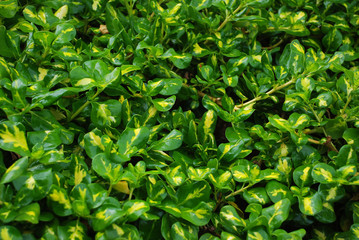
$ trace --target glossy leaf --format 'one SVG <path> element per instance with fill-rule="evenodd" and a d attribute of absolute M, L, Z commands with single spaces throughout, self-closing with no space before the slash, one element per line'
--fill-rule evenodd
<path fill-rule="evenodd" d="M 15 152 L 23 156 L 28 156 L 30 153 L 25 135 L 25 129 L 23 125 L 19 123 L 15 123 L 10 121 L 5 121 L 0 124 L 0 147 L 5 150 Z"/>
<path fill-rule="evenodd" d="M 174 150 L 180 147 L 182 143 L 183 139 L 183 135 L 180 131 L 176 130 L 173 130 L 167 135 L 158 141 L 154 143 L 151 145 L 151 149 L 156 150 L 165 151 L 169 151 Z"/>
<path fill-rule="evenodd" d="M 24 157 L 17 160 L 17 161 L 8 168 L 2 176 L 0 182 L 2 184 L 10 182 L 14 180 L 27 170 L 29 162 L 28 159 L 28 157 Z"/>

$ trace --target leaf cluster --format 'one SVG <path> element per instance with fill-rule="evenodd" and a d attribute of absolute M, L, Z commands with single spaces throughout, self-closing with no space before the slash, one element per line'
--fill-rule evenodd
<path fill-rule="evenodd" d="M 0 239 L 194 239 L 206 240 L 243 239 L 359 239 L 358 163 L 359 141 L 359 0 L 331 0 L 320 1 L 302 0 L 84 0 L 3 0 L 0 4 Z"/>

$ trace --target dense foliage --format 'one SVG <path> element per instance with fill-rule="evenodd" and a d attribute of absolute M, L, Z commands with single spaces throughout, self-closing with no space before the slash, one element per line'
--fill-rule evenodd
<path fill-rule="evenodd" d="M 353 0 L 107 0 L 1 0 L 0 5 L 0 177 L 0 239 L 201 239 L 359 239 L 359 176 L 357 172 L 359 147 L 359 1 Z"/>

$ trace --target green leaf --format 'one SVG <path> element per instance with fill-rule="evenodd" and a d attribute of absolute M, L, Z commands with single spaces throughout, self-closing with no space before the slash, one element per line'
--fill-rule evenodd
<path fill-rule="evenodd" d="M 30 153 L 25 135 L 25 128 L 21 123 L 9 121 L 5 121 L 0 124 L 0 148 L 5 149 L 3 150 L 15 152 L 23 156 L 27 156 L 31 154 Z"/>
<path fill-rule="evenodd" d="M 220 214 L 220 219 L 223 225 L 228 226 L 228 227 L 235 226 L 246 227 L 247 224 L 245 220 L 239 216 L 234 207 L 230 205 L 225 205 L 227 206 L 222 207 L 219 216 Z"/>
<path fill-rule="evenodd" d="M 119 148 L 119 153 L 124 155 L 126 156 L 130 156 L 134 155 L 137 151 L 143 147 L 144 147 L 148 140 L 149 136 L 150 133 L 148 128 L 146 127 L 142 127 L 140 128 L 126 128 L 122 133 L 117 142 L 117 144 Z"/>
<path fill-rule="evenodd" d="M 354 164 L 356 163 L 357 156 L 356 152 L 351 145 L 345 145 L 341 147 L 338 154 L 334 159 L 337 166 L 340 167 L 347 165 Z"/>
<path fill-rule="evenodd" d="M 234 143 L 223 143 L 219 145 L 217 154 L 218 156 L 218 160 L 231 161 L 233 160 L 239 155 L 244 143 L 242 140 L 240 140 Z"/>
<path fill-rule="evenodd" d="M 344 132 L 347 128 L 347 123 L 342 117 L 338 117 L 334 119 L 329 119 L 325 127 L 326 130 L 328 135 L 332 137 L 332 139 L 338 139 L 342 137 Z"/>
<path fill-rule="evenodd" d="M 181 215 L 181 211 L 176 203 L 175 203 L 171 201 L 165 201 L 161 204 L 155 206 L 157 207 L 176 217 L 180 217 Z M 164 219 L 163 217 L 162 219 Z"/>
<path fill-rule="evenodd" d="M 107 3 L 106 6 L 106 15 L 105 17 L 106 21 L 106 25 L 108 29 L 108 30 L 112 35 L 121 34 L 121 36 L 123 40 L 126 45 L 130 45 L 133 43 L 132 42 L 129 35 L 126 31 L 123 25 L 119 15 L 114 7 L 109 3 Z"/>
<path fill-rule="evenodd" d="M 359 151 L 359 129 L 353 128 L 349 128 L 343 133 L 343 137 L 349 145 L 350 145 L 357 151 Z"/>
<path fill-rule="evenodd" d="M 28 21 L 38 25 L 44 26 L 46 24 L 43 21 L 38 15 L 35 7 L 31 5 L 29 5 L 25 7 L 23 11 L 23 14 L 26 20 L 28 20 Z"/>
<path fill-rule="evenodd" d="M 268 239 L 270 238 L 268 233 L 267 232 L 264 227 L 256 227 L 249 230 L 248 231 L 247 236 L 247 240 L 266 239 Z"/>
<path fill-rule="evenodd" d="M 318 221 L 322 223 L 326 223 L 326 224 L 335 222 L 336 218 L 335 211 L 334 213 L 334 208 L 331 203 L 325 202 L 323 203 L 323 207 L 321 211 L 315 215 L 315 217 Z"/>
<path fill-rule="evenodd" d="M 200 181 L 206 179 L 211 172 L 212 172 L 210 168 L 195 168 L 191 166 L 190 166 L 187 173 L 189 178 L 192 180 L 196 181 Z"/>
<path fill-rule="evenodd" d="M 292 114 L 291 114 L 288 120 L 289 123 L 293 129 L 299 129 L 301 130 L 309 125 L 310 120 L 311 120 L 309 116 L 305 114 L 302 114 L 294 113 Z"/>
<path fill-rule="evenodd" d="M 202 226 L 206 225 L 210 221 L 212 214 L 212 207 L 208 205 L 208 204 L 204 202 L 200 202 L 196 207 L 184 210 L 181 211 L 181 217 L 197 226 Z"/>
<path fill-rule="evenodd" d="M 101 153 L 105 151 L 105 146 L 102 140 L 101 131 L 97 130 L 99 129 L 94 129 L 94 130 L 84 135 L 84 147 L 87 154 L 90 158 L 96 157 L 95 156 L 99 153 Z M 104 140 L 107 138 L 103 137 Z"/>
<path fill-rule="evenodd" d="M 243 196 L 243 197 L 249 204 L 252 203 L 258 203 L 264 205 L 268 203 L 269 203 L 270 200 L 265 190 L 265 188 L 261 187 L 255 187 L 257 188 L 252 188 L 249 190 L 244 191 Z"/>
<path fill-rule="evenodd" d="M 309 95 L 310 95 L 313 90 L 314 90 L 315 86 L 315 82 L 313 78 L 307 77 L 303 77 L 305 78 L 298 78 L 296 82 L 296 88 L 298 91 L 302 91 Z"/>
<path fill-rule="evenodd" d="M 318 190 L 318 192 L 324 201 L 327 202 L 333 203 L 338 201 L 344 197 L 346 193 L 344 187 L 336 183 L 332 183 L 328 184 L 320 184 Z"/>
<path fill-rule="evenodd" d="M 145 201 L 139 200 L 130 200 L 125 203 L 123 207 L 124 211 L 126 211 L 126 214 L 129 222 L 136 221 L 139 217 L 151 209 L 150 208 L 149 204 Z"/>
<path fill-rule="evenodd" d="M 319 108 L 326 108 L 330 106 L 332 104 L 333 100 L 332 94 L 329 92 L 324 92 L 326 93 L 321 93 L 315 100 L 317 103 Z"/>
<path fill-rule="evenodd" d="M 82 56 L 77 53 L 74 49 L 67 47 L 63 47 L 63 48 L 56 52 L 58 57 L 59 57 L 64 60 L 69 61 L 81 61 L 83 60 Z"/>
<path fill-rule="evenodd" d="M 1 238 L 5 240 L 5 239 L 14 240 L 22 240 L 23 238 L 19 230 L 16 228 L 12 226 L 2 225 L 4 226 L 0 226 L 0 234 Z"/>
<path fill-rule="evenodd" d="M 39 31 L 34 33 L 34 37 L 35 43 L 36 43 L 42 46 L 45 50 L 45 51 L 49 49 L 51 46 L 51 45 L 56 37 L 56 35 L 54 33 L 46 31 Z"/>
<path fill-rule="evenodd" d="M 23 173 L 27 170 L 29 162 L 28 159 L 28 157 L 24 157 L 19 159 L 7 169 L 5 173 L 2 175 L 0 183 L 2 184 L 11 182 L 16 179 Z"/>
<path fill-rule="evenodd" d="M 166 99 L 160 98 L 153 99 L 152 102 L 158 111 L 163 112 L 169 111 L 173 106 L 174 105 L 176 100 L 176 96 L 174 95 Z"/>
<path fill-rule="evenodd" d="M 179 54 L 172 48 L 169 49 L 160 57 L 165 59 L 169 58 L 177 68 L 182 69 L 184 69 L 188 67 L 191 62 L 192 58 L 192 55 L 188 53 Z"/>
<path fill-rule="evenodd" d="M 321 183 L 329 183 L 333 182 L 335 177 L 336 173 L 335 169 L 329 165 L 324 163 L 319 163 L 315 165 L 312 170 L 312 175 L 313 179 Z"/>
<path fill-rule="evenodd" d="M 280 61 L 281 65 L 286 66 L 287 69 L 291 72 L 296 75 L 302 72 L 305 68 L 306 67 L 305 62 L 306 60 L 304 47 L 300 44 L 298 40 L 295 40 L 290 43 L 291 44 L 286 46 L 282 55 L 280 58 Z"/>
<path fill-rule="evenodd" d="M 5 0 L 0 2 L 0 16 L 6 18 L 13 18 L 18 10 L 18 5 L 17 0 Z"/>
<path fill-rule="evenodd" d="M 29 144 L 35 145 L 40 143 L 43 147 L 45 151 L 53 149 L 59 146 L 62 142 L 59 129 L 54 129 L 56 130 L 39 131 L 33 132 L 28 132 L 27 137 L 28 135 Z"/>
<path fill-rule="evenodd" d="M 120 69 L 121 69 L 121 74 L 124 75 L 131 72 L 139 70 L 140 70 L 142 69 L 138 66 L 132 65 L 122 65 Z"/>
<path fill-rule="evenodd" d="M 286 131 L 290 132 L 291 130 L 290 123 L 286 120 L 282 118 L 281 118 L 277 115 L 272 116 L 274 117 L 268 117 L 269 122 L 275 127 L 281 130 L 281 131 L 288 132 Z"/>
<path fill-rule="evenodd" d="M 196 206 L 198 202 L 205 201 L 203 202 L 208 202 L 211 190 L 211 189 L 208 183 L 204 181 L 200 181 L 202 182 L 197 182 L 185 184 L 179 187 L 177 191 L 176 195 L 178 199 L 178 204 L 183 206 L 192 208 Z"/>
<path fill-rule="evenodd" d="M 72 239 L 76 238 L 81 239 L 88 239 L 87 235 L 86 226 L 79 221 L 72 221 L 67 223 L 63 226 L 58 226 L 58 238 L 61 239 Z"/>
<path fill-rule="evenodd" d="M 56 39 L 54 40 L 54 44 L 63 44 L 69 42 L 74 39 L 76 35 L 76 31 L 75 27 L 71 24 L 67 23 L 63 23 L 56 26 L 56 32 L 55 30 Z"/>
<path fill-rule="evenodd" d="M 92 163 L 92 167 L 97 174 L 106 179 L 110 181 L 111 184 L 117 183 L 119 181 L 123 174 L 123 168 L 121 164 L 117 164 L 110 161 L 106 155 L 102 153 L 96 155 L 93 159 Z"/>
<path fill-rule="evenodd" d="M 350 238 L 354 240 L 355 238 L 355 240 L 359 239 L 359 224 L 356 223 L 356 224 L 351 225 L 350 230 Z"/>
<path fill-rule="evenodd" d="M 168 79 L 161 79 L 164 83 L 163 87 L 160 92 L 160 94 L 167 96 L 169 96 L 177 94 L 181 90 L 182 86 L 182 79 L 176 78 L 170 78 Z"/>
<path fill-rule="evenodd" d="M 342 44 L 342 40 L 343 38 L 341 33 L 337 28 L 333 28 L 323 37 L 322 42 L 325 48 L 329 51 L 333 51 L 337 50 L 340 45 Z"/>
<path fill-rule="evenodd" d="M 317 214 L 321 211 L 322 211 L 323 205 L 320 195 L 317 193 L 314 194 L 314 195 L 306 197 L 299 197 L 299 208 L 302 213 L 306 215 L 313 216 Z"/>
<path fill-rule="evenodd" d="M 186 176 L 181 166 L 182 165 L 178 165 L 175 163 L 173 164 L 171 164 L 170 168 L 167 169 L 166 172 L 165 176 L 167 180 L 171 185 L 175 186 L 179 186 L 183 184 L 185 182 Z"/>
<path fill-rule="evenodd" d="M 230 171 L 226 171 L 220 170 L 217 172 L 215 172 L 209 175 L 209 178 L 215 187 L 219 189 L 228 189 L 233 190 L 233 189 L 230 184 L 230 182 L 232 179 L 232 175 Z"/>
<path fill-rule="evenodd" d="M 96 126 L 101 127 L 110 126 L 115 127 L 119 125 L 121 121 L 121 110 L 122 106 L 120 102 L 115 100 L 107 100 L 107 101 L 99 103 L 95 102 L 92 103 L 91 116 L 91 120 Z"/>
<path fill-rule="evenodd" d="M 248 164 L 247 166 L 243 165 L 237 165 L 239 166 L 234 166 L 231 170 L 234 180 L 238 182 L 249 182 L 251 180 L 250 173 L 250 167 Z"/>
<path fill-rule="evenodd" d="M 15 217 L 15 221 L 25 221 L 29 222 L 33 224 L 38 224 L 39 222 L 40 209 L 40 205 L 37 203 L 34 203 L 30 204 L 21 208 L 18 212 L 18 214 L 16 218 Z"/>
<path fill-rule="evenodd" d="M 95 217 L 92 221 L 92 226 L 95 232 L 96 231 L 102 231 L 105 229 L 117 220 L 125 216 L 126 215 L 126 211 L 113 204 L 105 204 L 100 207 L 92 214 Z"/>
<path fill-rule="evenodd" d="M 16 197 L 19 202 L 26 201 L 37 201 L 45 197 L 48 193 L 50 189 L 53 182 L 52 176 L 53 173 L 51 169 L 45 169 L 41 170 L 33 171 L 29 175 L 24 184 L 19 190 Z"/>
<path fill-rule="evenodd" d="M 55 214 L 59 216 L 68 216 L 72 214 L 73 212 L 70 200 L 66 191 L 64 188 L 61 188 L 55 185 L 52 185 L 51 189 L 47 196 L 49 203 L 50 207 Z"/>
<path fill-rule="evenodd" d="M 182 145 L 183 138 L 183 134 L 179 131 L 174 129 L 167 135 L 158 141 L 155 142 L 149 147 L 153 150 L 166 151 L 170 151 L 174 150 L 178 148 Z"/>
<path fill-rule="evenodd" d="M 293 173 L 293 179 L 296 185 L 300 187 L 303 187 L 312 185 L 313 181 L 312 174 L 313 176 L 312 170 L 312 166 L 310 165 L 302 165 L 295 169 Z"/>
<path fill-rule="evenodd" d="M 19 40 L 19 36 L 14 34 L 10 31 L 7 31 L 5 26 L 1 24 L 0 29 L 0 55 L 4 57 L 7 57 L 12 58 L 17 57 L 20 55 L 19 48 L 20 41 Z"/>
<path fill-rule="evenodd" d="M 273 205 L 269 207 L 262 210 L 262 215 L 267 217 L 268 221 L 268 224 L 271 229 L 275 229 L 280 227 L 283 222 L 288 218 L 291 204 L 290 200 L 286 198 L 284 198 Z"/>
<path fill-rule="evenodd" d="M 282 200 L 283 199 L 289 199 L 293 204 L 294 200 L 293 196 L 292 194 L 288 187 L 276 181 L 271 181 L 267 183 L 265 188 L 268 195 L 272 202 L 276 203 Z"/>

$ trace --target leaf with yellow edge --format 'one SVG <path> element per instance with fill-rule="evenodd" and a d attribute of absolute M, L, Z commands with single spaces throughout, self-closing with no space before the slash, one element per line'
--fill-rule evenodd
<path fill-rule="evenodd" d="M 14 152 L 19 154 L 23 156 L 28 156 L 31 154 L 30 153 L 25 135 L 25 128 L 21 123 L 9 121 L 5 121 L 0 124 L 0 148 L 5 149 L 3 150 Z"/>

